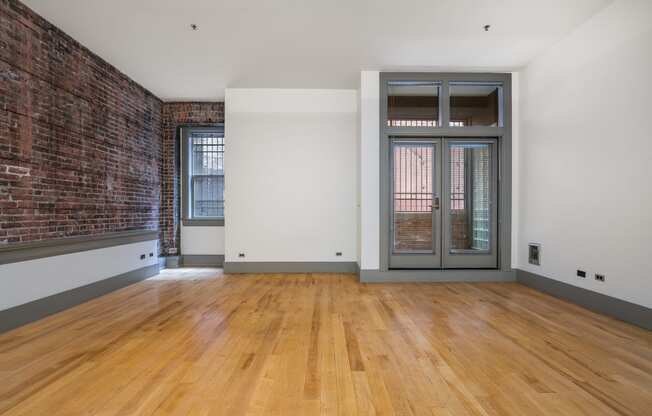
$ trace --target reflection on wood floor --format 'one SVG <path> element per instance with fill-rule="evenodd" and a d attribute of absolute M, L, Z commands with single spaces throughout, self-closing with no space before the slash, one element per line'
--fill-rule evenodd
<path fill-rule="evenodd" d="M 652 333 L 596 314 L 514 283 L 432 284 L 360 284 L 352 274 L 223 275 L 218 269 L 177 269 L 0 336 L 0 414 L 5 415 L 433 415 L 649 415 L 652 408 Z"/>

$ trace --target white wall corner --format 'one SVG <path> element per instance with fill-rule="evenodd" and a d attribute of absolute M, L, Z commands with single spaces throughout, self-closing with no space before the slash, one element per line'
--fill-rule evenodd
<path fill-rule="evenodd" d="M 361 214 L 360 223 L 360 237 L 361 245 L 360 268 L 364 270 L 376 270 L 380 268 L 380 200 L 380 163 L 379 129 L 380 119 L 380 71 L 362 71 L 360 81 L 360 103 L 359 107 L 360 129 L 360 210 Z"/>

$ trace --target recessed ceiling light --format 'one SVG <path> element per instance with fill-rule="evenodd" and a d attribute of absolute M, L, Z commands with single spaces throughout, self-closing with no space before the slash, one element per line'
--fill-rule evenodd
<path fill-rule="evenodd" d="M 486 32 L 488 32 L 491 27 L 491 25 L 487 24 L 488 25 L 484 25 L 484 27 L 483 27 Z"/>
<path fill-rule="evenodd" d="M 193 23 L 193 24 L 190 25 L 190 27 L 193 31 L 197 31 L 199 29 L 198 25 L 197 25 Z"/>

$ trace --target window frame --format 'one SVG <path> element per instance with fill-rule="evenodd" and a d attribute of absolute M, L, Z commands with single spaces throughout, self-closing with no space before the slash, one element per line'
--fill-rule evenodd
<path fill-rule="evenodd" d="M 194 133 L 214 133 L 221 134 L 224 138 L 224 123 L 198 126 L 194 125 L 179 126 L 180 145 L 181 179 L 181 196 L 182 226 L 224 226 L 225 216 L 219 217 L 205 217 L 197 218 L 192 216 L 192 193 L 190 188 L 191 184 L 191 161 L 192 153 L 190 136 Z"/>

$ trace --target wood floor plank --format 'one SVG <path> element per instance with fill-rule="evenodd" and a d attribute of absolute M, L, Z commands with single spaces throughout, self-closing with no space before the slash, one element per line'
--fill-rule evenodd
<path fill-rule="evenodd" d="M 592 415 L 647 415 L 652 407 L 652 333 L 589 311 L 514 283 L 361 284 L 350 274 L 319 274 L 227 275 L 212 269 L 177 269 L 123 289 L 0 336 L 0 415 L 185 415 L 211 416 L 216 415 L 445 415 Z"/>

